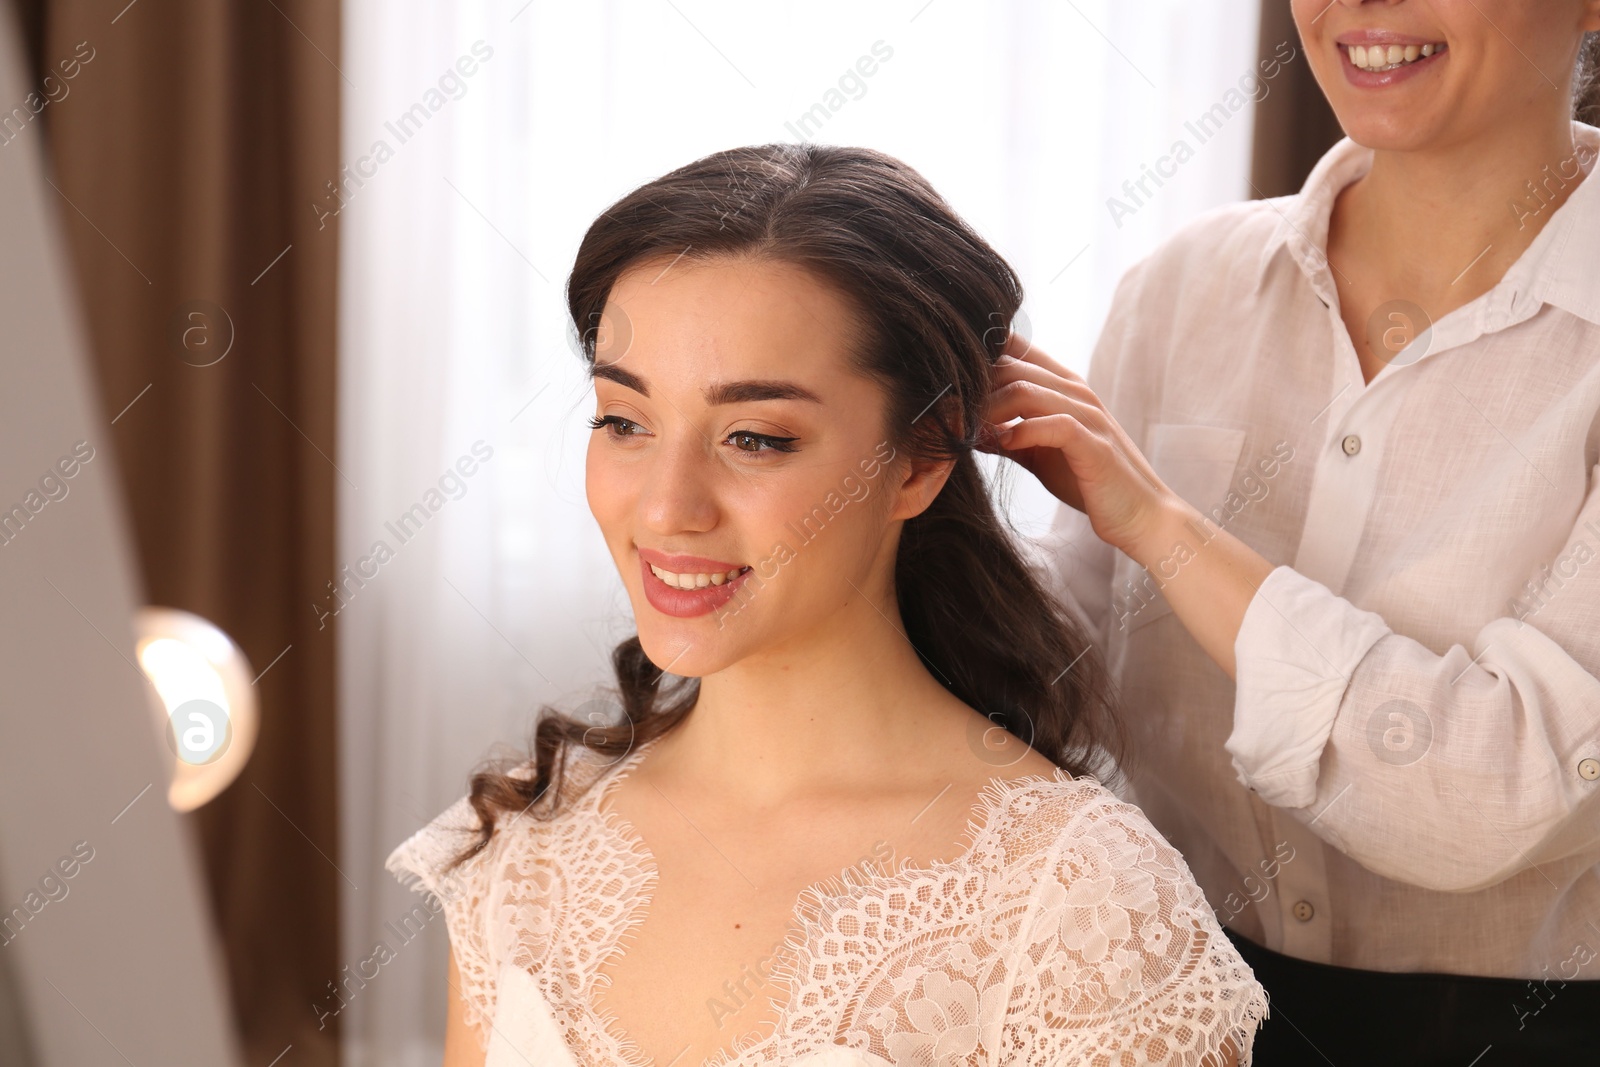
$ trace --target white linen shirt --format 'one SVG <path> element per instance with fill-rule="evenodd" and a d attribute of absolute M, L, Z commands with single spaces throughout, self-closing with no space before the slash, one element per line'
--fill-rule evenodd
<path fill-rule="evenodd" d="M 1298 195 L 1227 206 L 1190 224 L 1121 280 L 1087 380 L 1171 488 L 1277 566 L 1252 598 L 1236 641 L 1237 685 L 1201 650 L 1163 598 L 1157 577 L 1097 539 L 1082 514 L 1064 505 L 1041 542 L 1057 591 L 1097 632 L 1134 730 L 1129 790 L 1162 833 L 1182 851 L 1220 919 L 1245 936 L 1297 958 L 1367 969 L 1600 980 L 1600 337 L 1600 178 L 1584 179 L 1496 287 L 1445 316 L 1365 384 L 1324 251 L 1335 196 L 1370 167 L 1373 153 L 1346 139 L 1327 152 Z M 1508 216 L 1523 217 L 1539 205 L 1528 188 L 1508 190 Z M 1600 151 L 1600 129 L 1574 123 L 1574 136 L 1589 153 Z M 1181 558 L 1156 565 L 1169 578 Z"/>

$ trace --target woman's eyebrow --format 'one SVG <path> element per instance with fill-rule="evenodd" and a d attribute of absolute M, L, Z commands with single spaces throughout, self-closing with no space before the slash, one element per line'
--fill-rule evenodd
<path fill-rule="evenodd" d="M 650 396 L 648 386 L 644 379 L 617 366 L 615 362 L 601 363 L 595 362 L 590 365 L 590 378 L 610 380 L 635 391 L 646 397 Z"/>
<path fill-rule="evenodd" d="M 815 393 L 795 383 L 781 380 L 744 380 L 725 383 L 715 383 L 704 390 L 708 405 L 713 406 L 733 403 L 768 400 L 802 400 L 821 404 L 821 399 Z"/>
<path fill-rule="evenodd" d="M 744 380 L 740 381 L 713 384 L 705 390 L 707 405 L 714 406 L 735 403 L 768 400 L 802 400 L 822 404 L 822 399 L 810 390 L 796 383 L 782 380 Z M 650 395 L 648 384 L 642 377 L 620 367 L 615 362 L 591 364 L 591 378 L 609 380 L 637 392 L 646 397 Z"/>

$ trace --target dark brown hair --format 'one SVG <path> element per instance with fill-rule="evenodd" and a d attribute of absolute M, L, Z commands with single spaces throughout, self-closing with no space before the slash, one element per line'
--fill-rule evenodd
<path fill-rule="evenodd" d="M 951 693 L 1073 774 L 1113 775 L 1124 744 L 1107 674 L 1081 625 L 1046 590 L 997 513 L 973 453 L 996 361 L 1024 296 L 1017 274 L 911 167 L 882 153 L 864 148 L 782 143 L 738 148 L 705 157 L 638 188 L 603 212 L 584 236 L 566 287 L 569 311 L 591 369 L 596 354 L 593 328 L 621 274 L 656 257 L 750 257 L 798 266 L 837 288 L 854 310 L 854 365 L 884 387 L 887 435 L 897 454 L 955 461 L 948 479 L 929 508 L 904 524 L 893 575 L 906 636 L 930 671 Z M 613 758 L 672 729 L 693 710 L 699 693 L 698 678 L 663 686 L 663 671 L 646 656 L 636 634 L 612 652 L 621 721 L 597 726 L 546 707 L 534 730 L 531 765 L 484 767 L 472 776 L 470 802 L 481 822 L 479 838 L 461 859 L 482 850 L 502 813 L 528 811 L 547 819 L 558 807 L 569 746 L 582 745 Z"/>
<path fill-rule="evenodd" d="M 1573 117 L 1578 121 L 1594 126 L 1600 126 L 1600 32 L 1590 32 L 1585 35 L 1580 50 L 1574 85 L 1574 104 Z"/>

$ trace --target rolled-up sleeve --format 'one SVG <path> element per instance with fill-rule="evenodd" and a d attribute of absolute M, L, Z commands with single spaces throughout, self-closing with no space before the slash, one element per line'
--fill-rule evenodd
<path fill-rule="evenodd" d="M 1241 782 L 1276 807 L 1307 807 L 1316 800 L 1321 759 L 1357 667 L 1375 645 L 1391 633 L 1381 616 L 1358 608 L 1287 566 L 1279 566 L 1271 572 L 1250 602 L 1236 639 L 1236 699 L 1233 730 L 1225 745 Z"/>
<path fill-rule="evenodd" d="M 1329 843 L 1380 875 L 1438 891 L 1470 891 L 1494 885 L 1541 863 L 1600 853 L 1600 555 L 1591 544 L 1600 528 L 1600 496 L 1592 495 L 1558 559 L 1571 577 L 1530 613 L 1493 619 L 1479 629 L 1469 646 L 1455 643 L 1441 654 L 1389 627 L 1381 616 L 1360 608 L 1288 567 L 1276 567 L 1252 599 L 1235 644 L 1237 680 L 1233 727 L 1225 745 L 1239 779 L 1268 803 L 1288 810 Z"/>

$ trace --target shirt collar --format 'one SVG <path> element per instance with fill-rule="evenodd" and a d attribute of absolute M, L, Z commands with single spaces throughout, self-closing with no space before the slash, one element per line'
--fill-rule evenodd
<path fill-rule="evenodd" d="M 1600 325 L 1600 129 L 1574 121 L 1572 134 L 1580 155 L 1592 162 L 1590 171 L 1546 224 L 1540 234 L 1502 279 L 1501 286 L 1508 289 L 1506 308 L 1518 320 L 1537 311 L 1541 304 L 1548 303 L 1596 325 Z M 1538 205 L 1532 191 L 1526 196 L 1526 204 Z"/>
<path fill-rule="evenodd" d="M 1597 160 L 1589 174 L 1548 221 L 1535 240 L 1493 290 L 1504 294 L 1496 306 L 1507 316 L 1518 320 L 1530 316 L 1545 302 L 1600 326 L 1600 211 L 1600 164 Z M 1281 220 L 1263 249 L 1259 263 L 1258 286 L 1277 253 L 1286 252 L 1293 257 L 1325 303 L 1335 302 L 1325 254 L 1333 201 L 1346 186 L 1364 176 L 1371 167 L 1373 152 L 1346 137 L 1330 148 L 1317 163 L 1298 194 L 1268 201 Z M 1600 129 L 1574 121 L 1573 138 L 1581 151 L 1600 161 Z M 1529 192 L 1528 205 L 1538 203 Z"/>
<path fill-rule="evenodd" d="M 1258 283 L 1263 280 L 1270 263 L 1281 250 L 1293 257 L 1327 303 L 1332 303 L 1331 297 L 1319 291 L 1327 281 L 1326 247 L 1332 208 L 1339 193 L 1348 185 L 1364 176 L 1371 167 L 1374 152 L 1345 137 L 1324 154 L 1312 170 L 1298 194 L 1267 201 L 1279 217 L 1279 224 L 1267 242 L 1260 257 Z"/>

